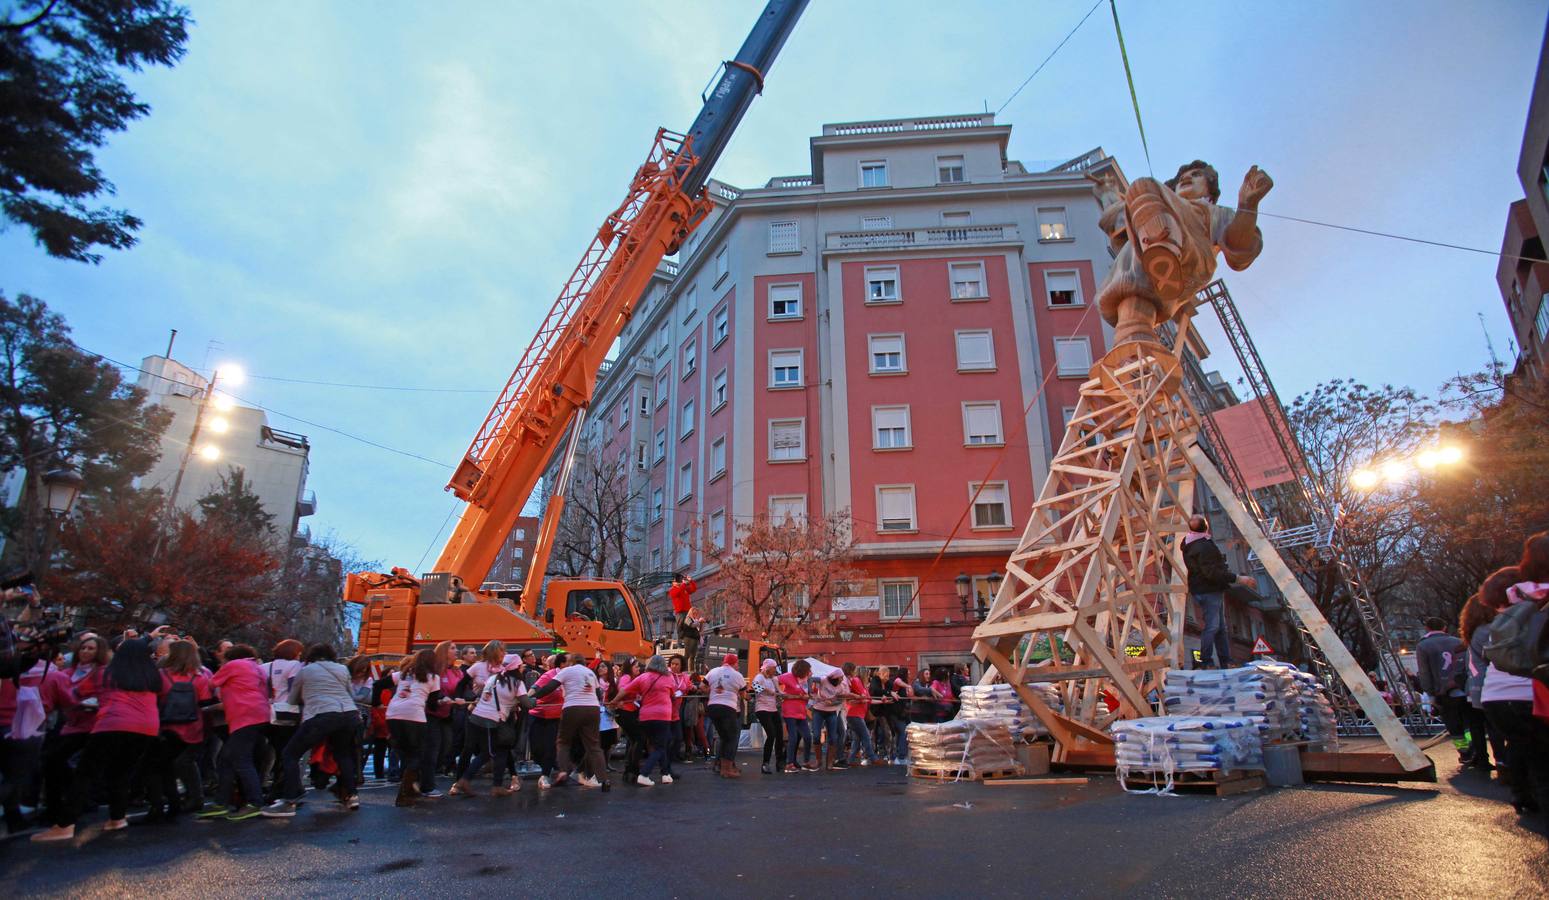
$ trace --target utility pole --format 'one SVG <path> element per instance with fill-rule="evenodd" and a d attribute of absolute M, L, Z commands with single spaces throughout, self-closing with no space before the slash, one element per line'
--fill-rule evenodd
<path fill-rule="evenodd" d="M 219 379 L 219 369 L 211 373 L 210 381 L 200 398 L 190 436 L 181 456 L 179 465 L 168 500 L 167 515 L 169 522 L 175 515 L 177 499 L 186 470 L 196 447 L 203 423 L 205 412 L 216 389 Z"/>

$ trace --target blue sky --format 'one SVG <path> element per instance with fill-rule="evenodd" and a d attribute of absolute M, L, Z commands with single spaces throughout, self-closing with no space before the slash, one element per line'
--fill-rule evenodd
<path fill-rule="evenodd" d="M 124 361 L 161 352 L 173 327 L 184 362 L 236 360 L 257 376 L 489 392 L 432 393 L 346 389 L 254 379 L 238 393 L 281 412 L 453 464 L 604 214 L 616 204 L 658 126 L 686 128 L 717 62 L 735 53 L 761 4 L 754 2 L 460 4 L 371 3 L 262 4 L 231 1 L 193 4 L 196 22 L 183 64 L 134 77 L 133 86 L 154 111 L 98 156 L 123 205 L 145 219 L 139 246 L 92 266 L 50 260 L 17 228 L 0 234 L 0 291 L 38 295 L 69 318 L 81 345 Z M 1263 165 L 1278 182 L 1264 210 L 1498 250 L 1508 204 L 1522 195 L 1514 173 L 1545 22 L 1545 2 L 1126 3 L 1119 7 L 1157 174 L 1198 156 L 1217 164 L 1229 198 L 1249 164 Z M 1090 0 L 1028 3 L 813 0 L 714 174 L 740 186 L 809 170 L 807 139 L 825 122 L 996 109 L 1090 7 Z M 1490 257 L 1267 219 L 1265 252 L 1253 268 L 1228 280 L 1278 387 L 1288 397 L 1336 376 L 1427 391 L 1487 361 L 1478 312 L 1503 356 L 1508 336 Z M 442 489 L 450 469 L 377 449 L 295 419 L 271 414 L 271 425 L 309 434 L 320 511 L 310 522 L 390 564 L 416 566 L 454 505 Z M 1147 172 L 1106 4 L 1000 116 L 1015 127 L 1009 155 L 1028 161 L 1069 158 L 1101 144 L 1133 177 Z"/>

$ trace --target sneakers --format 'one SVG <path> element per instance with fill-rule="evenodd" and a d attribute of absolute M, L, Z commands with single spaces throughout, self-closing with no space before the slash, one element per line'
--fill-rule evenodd
<path fill-rule="evenodd" d="M 296 816 L 296 804 L 292 802 L 283 800 L 277 800 L 260 810 L 260 815 L 269 818 L 287 818 Z"/>
<path fill-rule="evenodd" d="M 772 774 L 772 770 L 770 764 L 764 763 L 760 768 L 761 774 L 768 775 Z"/>
<path fill-rule="evenodd" d="M 556 786 L 564 782 L 569 777 L 569 772 L 565 770 L 557 770 L 551 780 L 551 786 Z"/>
<path fill-rule="evenodd" d="M 341 799 L 340 804 L 347 810 L 352 811 L 360 809 L 359 795 L 352 794 Z"/>
<path fill-rule="evenodd" d="M 432 789 L 433 790 L 420 792 L 419 796 L 430 799 L 437 799 L 446 796 L 440 790 Z"/>
<path fill-rule="evenodd" d="M 636 784 L 643 787 L 649 787 L 654 786 L 656 782 L 644 775 L 637 775 L 635 782 Z"/>
<path fill-rule="evenodd" d="M 231 808 L 223 804 L 214 803 L 208 805 L 195 815 L 197 819 L 207 819 L 224 818 L 230 815 L 233 811 Z"/>
<path fill-rule="evenodd" d="M 75 833 L 75 829 L 73 825 L 67 826 L 53 826 L 31 836 L 30 841 L 39 843 L 58 842 L 73 840 Z"/>
<path fill-rule="evenodd" d="M 787 764 L 782 771 L 785 773 L 797 773 L 802 770 L 794 764 Z"/>
<path fill-rule="evenodd" d="M 577 783 L 584 788 L 596 788 L 601 787 L 601 782 L 597 779 L 583 774 L 576 779 Z"/>
<path fill-rule="evenodd" d="M 555 782 L 546 775 L 539 777 L 538 784 L 540 790 L 549 790 L 554 786 Z"/>
<path fill-rule="evenodd" d="M 801 770 L 807 772 L 814 772 L 819 771 L 818 767 L 811 763 L 806 763 L 802 765 Z"/>
<path fill-rule="evenodd" d="M 835 762 L 832 766 L 833 769 L 847 769 L 850 764 L 842 760 Z"/>
<path fill-rule="evenodd" d="M 858 765 L 861 767 L 868 767 L 872 764 L 870 760 L 864 758 L 858 761 Z"/>
<path fill-rule="evenodd" d="M 229 821 L 244 821 L 262 815 L 262 810 L 257 805 L 249 803 L 244 805 L 237 809 L 230 812 L 225 818 Z"/>
<path fill-rule="evenodd" d="M 660 779 L 660 783 L 666 785 L 672 784 L 674 780 L 672 775 L 664 773 Z"/>
<path fill-rule="evenodd" d="M 127 829 L 129 826 L 127 819 L 109 819 L 102 828 L 104 832 Z"/>

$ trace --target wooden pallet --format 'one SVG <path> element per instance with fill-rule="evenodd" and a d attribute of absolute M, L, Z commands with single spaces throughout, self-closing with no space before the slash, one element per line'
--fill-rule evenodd
<path fill-rule="evenodd" d="M 916 765 L 909 768 L 909 776 L 938 782 L 965 781 L 986 781 L 998 779 L 1020 777 L 1023 773 L 1022 767 L 1018 766 L 996 769 L 976 770 L 969 768 L 962 769 L 954 767 L 948 768 L 929 767 Z"/>
<path fill-rule="evenodd" d="M 1176 772 L 1173 778 L 1173 791 L 1179 793 L 1198 793 L 1225 796 L 1260 790 L 1266 787 L 1267 783 L 1262 772 L 1245 770 L 1236 770 L 1225 772 Z M 1126 783 L 1131 790 L 1143 790 L 1165 785 L 1165 776 L 1158 774 L 1156 779 L 1145 777 L 1137 778 L 1132 776 Z"/>

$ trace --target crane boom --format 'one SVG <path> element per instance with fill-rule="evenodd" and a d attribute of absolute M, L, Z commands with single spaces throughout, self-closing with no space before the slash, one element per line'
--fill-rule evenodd
<path fill-rule="evenodd" d="M 710 204 L 700 191 L 739 121 L 762 88 L 764 75 L 806 6 L 807 0 L 770 0 L 735 58 L 726 62 L 689 131 L 683 135 L 660 129 L 644 164 L 637 170 L 626 198 L 601 225 L 472 441 L 447 486 L 467 507 L 438 559 L 435 571 L 450 573 L 471 586 L 482 582 L 549 460 L 579 412 L 591 402 L 600 365 L 633 313 L 636 303 L 663 257 L 674 252 L 709 212 Z M 523 611 L 533 613 L 558 517 L 547 515 L 522 598 Z"/>

